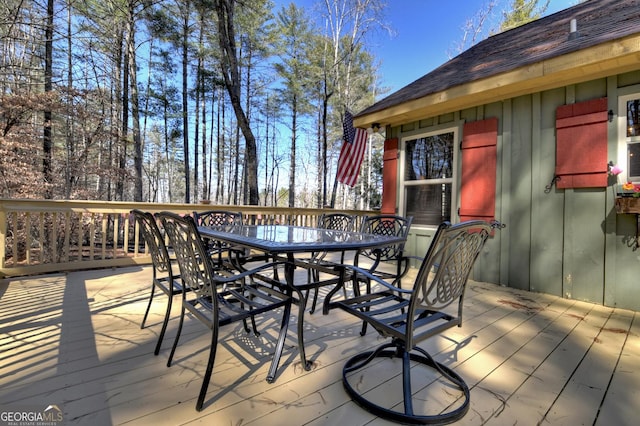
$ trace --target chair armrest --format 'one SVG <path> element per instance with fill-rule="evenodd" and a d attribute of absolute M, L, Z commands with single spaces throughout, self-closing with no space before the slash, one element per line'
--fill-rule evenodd
<path fill-rule="evenodd" d="M 383 286 L 392 291 L 404 294 L 412 294 L 414 290 L 410 289 L 404 289 L 394 286 L 390 284 L 384 280 L 374 275 L 367 270 L 356 266 L 350 265 L 344 265 L 345 270 L 350 270 L 354 272 L 354 278 L 356 278 L 360 275 Z"/>
<path fill-rule="evenodd" d="M 215 275 L 215 281 L 221 283 L 228 283 L 233 282 L 239 279 L 244 278 L 251 275 L 254 275 L 264 270 L 273 268 L 279 265 L 283 265 L 288 262 L 282 261 L 266 263 L 254 268 L 249 270 L 245 270 L 227 277 L 223 276 Z"/>
<path fill-rule="evenodd" d="M 404 259 L 411 260 L 416 260 L 420 262 L 422 262 L 424 259 L 424 257 L 418 256 L 403 256 Z"/>

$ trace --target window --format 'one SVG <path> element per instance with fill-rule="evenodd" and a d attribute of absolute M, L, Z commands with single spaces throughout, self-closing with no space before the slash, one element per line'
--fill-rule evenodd
<path fill-rule="evenodd" d="M 401 192 L 403 199 L 404 215 L 413 217 L 413 223 L 420 225 L 439 225 L 442 221 L 451 220 L 452 200 L 454 184 L 454 164 L 456 153 L 456 140 L 457 128 L 449 129 L 403 138 L 403 151 Z"/>
<path fill-rule="evenodd" d="M 629 178 L 633 180 L 640 180 L 640 95 L 639 98 L 631 99 L 626 102 L 626 115 L 627 127 L 626 131 L 627 145 L 627 154 L 628 162 Z"/>
<path fill-rule="evenodd" d="M 619 137 L 618 164 L 624 171 L 620 178 L 624 181 L 640 182 L 640 100 L 639 85 L 632 88 L 628 88 L 635 92 L 619 97 L 618 108 L 618 133 Z"/>

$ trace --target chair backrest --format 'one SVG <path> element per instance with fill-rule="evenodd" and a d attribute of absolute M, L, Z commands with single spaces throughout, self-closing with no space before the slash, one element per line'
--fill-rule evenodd
<path fill-rule="evenodd" d="M 166 247 L 163 236 L 158 226 L 155 218 L 151 213 L 142 211 L 134 208 L 131 212 L 139 226 L 140 231 L 151 256 L 154 267 L 157 271 L 171 273 L 171 262 L 167 247 Z"/>
<path fill-rule="evenodd" d="M 473 220 L 453 225 L 447 221 L 439 226 L 417 274 L 410 303 L 409 316 L 421 309 L 432 311 L 439 311 L 458 301 L 458 325 L 461 321 L 464 291 L 472 268 L 479 254 L 492 231 L 492 224 L 478 220 Z"/>
<path fill-rule="evenodd" d="M 195 220 L 189 216 L 182 217 L 170 212 L 161 212 L 156 215 L 162 222 L 165 232 L 169 238 L 169 242 L 175 254 L 179 267 L 182 279 L 186 288 L 196 294 L 198 298 L 207 300 L 217 306 L 217 301 L 215 297 L 215 285 L 212 285 L 214 274 L 208 255 L 196 226 Z"/>
<path fill-rule="evenodd" d="M 199 212 L 193 211 L 193 217 L 198 226 L 216 226 L 237 225 L 241 225 L 243 221 L 242 213 L 222 210 L 208 210 L 210 211 Z"/>
<path fill-rule="evenodd" d="M 382 215 L 366 216 L 363 220 L 360 232 L 379 235 L 394 236 L 399 236 L 407 238 L 413 218 L 412 216 L 404 217 L 387 214 Z M 360 251 L 359 254 L 365 256 L 370 259 L 375 260 L 379 258 L 380 261 L 388 261 L 397 260 L 401 257 L 404 250 L 404 241 L 403 243 L 391 245 L 380 248 Z"/>
<path fill-rule="evenodd" d="M 323 213 L 319 218 L 317 227 L 320 228 L 332 230 L 347 231 L 353 231 L 355 224 L 355 217 L 351 215 L 343 213 Z"/>

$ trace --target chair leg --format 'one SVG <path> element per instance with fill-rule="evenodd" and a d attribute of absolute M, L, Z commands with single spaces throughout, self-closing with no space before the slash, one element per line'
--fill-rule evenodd
<path fill-rule="evenodd" d="M 316 289 L 315 287 L 314 292 L 311 307 L 309 311 L 310 315 L 314 313 L 316 308 L 318 295 L 319 291 L 317 287 Z"/>
<path fill-rule="evenodd" d="M 246 319 L 243 319 L 243 323 L 244 327 L 246 333 L 250 333 L 253 329 L 253 332 L 256 337 L 260 336 L 260 332 L 258 330 L 255 318 L 255 316 L 251 316 L 250 321 L 251 319 L 251 330 L 249 327 Z M 244 304 L 242 304 L 243 309 L 244 308 Z"/>
<path fill-rule="evenodd" d="M 217 323 L 213 325 L 211 339 L 209 355 L 206 370 L 203 378 L 203 382 L 201 388 L 196 404 L 196 409 L 198 412 L 202 410 L 203 405 L 206 394 L 211 378 L 217 350 L 218 330 L 218 325 Z"/>
<path fill-rule="evenodd" d="M 158 355 L 160 351 L 162 342 L 167 328 L 170 316 L 172 306 L 173 296 L 168 294 L 167 310 L 166 308 L 165 316 L 163 322 L 154 352 L 154 355 Z"/>
<path fill-rule="evenodd" d="M 181 333 L 184 321 L 185 312 L 185 308 L 183 304 L 181 311 L 179 323 L 176 336 L 167 362 L 167 367 L 170 367 L 172 362 L 173 357 L 176 350 Z"/>
<path fill-rule="evenodd" d="M 411 374 L 410 355 L 408 351 L 403 351 L 402 356 L 402 364 L 403 386 L 403 390 L 404 410 L 406 415 L 413 416 L 414 414 L 412 400 Z"/>
<path fill-rule="evenodd" d="M 367 330 L 368 323 L 365 321 L 363 321 L 361 330 L 360 335 L 363 336 L 366 334 Z M 370 294 L 371 292 L 371 282 L 372 281 L 368 280 L 366 282 L 366 294 Z M 365 308 L 365 311 L 369 311 L 369 307 Z"/>
<path fill-rule="evenodd" d="M 255 336 L 258 337 L 260 336 L 260 332 L 258 330 L 255 318 L 255 316 L 253 316 L 252 315 L 251 320 L 253 331 Z"/>
<path fill-rule="evenodd" d="M 291 310 L 291 303 L 285 304 L 285 307 L 278 339 L 276 347 L 268 374 L 266 380 L 269 383 L 273 383 L 275 380 L 279 363 L 284 346 L 285 341 L 287 333 Z"/>
<path fill-rule="evenodd" d="M 315 312 L 317 301 L 319 291 L 318 287 L 316 287 L 312 290 L 314 291 L 313 296 L 311 308 L 309 312 L 312 314 Z M 308 273 L 308 277 L 309 281 L 314 280 L 314 282 L 318 282 L 319 280 L 319 272 L 315 270 L 310 269 Z M 308 294 L 307 292 L 307 296 L 308 298 Z"/>
<path fill-rule="evenodd" d="M 149 299 L 140 327 L 142 329 L 144 329 L 145 324 L 154 296 L 156 287 L 155 282 L 152 281 L 151 294 L 149 298 Z"/>

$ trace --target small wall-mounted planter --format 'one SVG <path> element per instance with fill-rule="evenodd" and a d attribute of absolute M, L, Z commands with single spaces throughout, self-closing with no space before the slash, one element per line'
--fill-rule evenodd
<path fill-rule="evenodd" d="M 622 197 L 618 196 L 620 197 L 616 197 L 615 202 L 616 212 L 619 214 L 640 214 L 640 197 Z"/>

